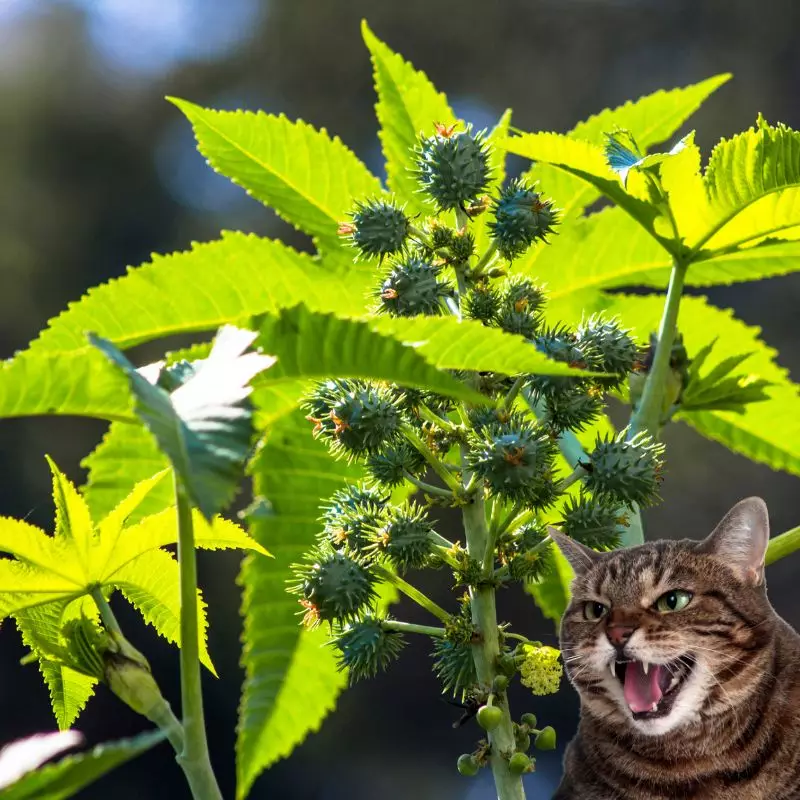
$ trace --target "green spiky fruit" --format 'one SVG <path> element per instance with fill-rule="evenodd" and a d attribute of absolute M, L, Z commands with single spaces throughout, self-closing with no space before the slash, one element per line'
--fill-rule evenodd
<path fill-rule="evenodd" d="M 510 577 L 514 580 L 537 580 L 549 572 L 552 567 L 552 544 L 548 541 L 546 526 L 538 521 L 534 521 L 523 526 L 511 533 L 501 537 L 497 544 L 498 554 L 502 563 L 508 565 Z"/>
<path fill-rule="evenodd" d="M 455 236 L 455 231 L 451 228 L 434 219 L 429 226 L 428 232 L 431 250 L 436 251 L 447 248 L 451 245 Z"/>
<path fill-rule="evenodd" d="M 347 487 L 334 493 L 324 511 L 322 519 L 324 523 L 323 536 L 329 543 L 352 554 L 363 555 L 371 540 L 371 531 L 378 526 L 388 499 L 387 495 L 374 488 L 368 488 L 358 485 L 348 485 Z"/>
<path fill-rule="evenodd" d="M 490 178 L 489 155 L 484 132 L 473 134 L 469 128 L 461 133 L 439 127 L 438 132 L 432 136 L 421 138 L 415 149 L 416 174 L 421 189 L 435 204 L 440 212 L 461 208 L 473 201 L 486 190 Z"/>
<path fill-rule="evenodd" d="M 424 474 L 427 468 L 427 463 L 417 450 L 409 445 L 406 441 L 402 441 L 378 453 L 372 454 L 367 458 L 366 465 L 369 476 L 379 484 L 391 487 L 398 486 L 404 482 L 408 474 L 418 478 Z"/>
<path fill-rule="evenodd" d="M 382 620 L 369 613 L 360 620 L 346 625 L 330 642 L 338 651 L 338 670 L 348 670 L 351 684 L 363 679 L 373 677 L 379 672 L 385 671 L 389 664 L 396 660 L 406 643 L 404 637 L 399 632 L 386 630 L 382 627 Z"/>
<path fill-rule="evenodd" d="M 454 696 L 464 697 L 468 691 L 472 689 L 478 680 L 473 658 L 473 649 L 467 640 L 454 642 L 443 638 L 435 642 L 433 654 L 434 658 L 434 671 L 442 683 L 443 692 L 449 692 Z"/>
<path fill-rule="evenodd" d="M 535 347 L 550 358 L 577 368 L 587 369 L 598 368 L 598 355 L 588 343 L 578 344 L 574 333 L 565 326 L 560 325 L 540 331 L 533 339 Z M 574 390 L 586 385 L 586 379 L 567 375 L 536 375 L 531 378 L 530 386 L 537 397 L 545 397 L 569 390 Z"/>
<path fill-rule="evenodd" d="M 556 732 L 551 726 L 547 726 L 540 731 L 536 736 L 534 742 L 536 749 L 544 751 L 556 749 Z"/>
<path fill-rule="evenodd" d="M 620 526 L 628 524 L 627 517 L 616 504 L 610 504 L 597 497 L 581 493 L 579 497 L 569 496 L 562 510 L 562 518 L 558 525 L 566 535 L 595 550 L 609 550 L 617 548 L 620 543 Z"/>
<path fill-rule="evenodd" d="M 546 294 L 542 288 L 523 275 L 513 275 L 506 279 L 500 291 L 501 301 L 504 305 L 517 311 L 526 311 L 533 314 L 542 310 L 546 302 Z"/>
<path fill-rule="evenodd" d="M 613 373 L 615 377 L 601 378 L 597 381 L 607 387 L 614 387 L 619 385 L 633 369 L 640 356 L 640 349 L 628 330 L 622 328 L 618 319 L 606 319 L 601 313 L 590 317 L 579 326 L 576 333 L 577 346 L 587 346 L 598 355 L 597 365 L 601 371 Z"/>
<path fill-rule="evenodd" d="M 382 554 L 395 566 L 398 571 L 403 572 L 410 568 L 418 568 L 424 566 L 433 549 L 433 542 L 432 538 L 433 524 L 424 509 L 412 503 L 404 507 L 395 509 L 388 513 L 380 528 L 375 531 L 373 546 L 376 552 Z"/>
<path fill-rule="evenodd" d="M 520 335 L 527 339 L 533 339 L 541 328 L 542 322 L 541 316 L 536 314 L 531 313 L 525 310 L 517 311 L 513 307 L 501 306 L 496 316 L 497 325 L 503 330 L 508 333 Z"/>
<path fill-rule="evenodd" d="M 480 764 L 479 763 L 473 754 L 462 754 L 458 759 L 457 764 L 457 768 L 460 774 L 470 777 L 476 775 L 480 768 Z"/>
<path fill-rule="evenodd" d="M 522 752 L 515 752 L 509 759 L 509 769 L 513 774 L 520 775 L 534 771 L 534 762 L 529 756 Z"/>
<path fill-rule="evenodd" d="M 551 233 L 559 220 L 551 200 L 545 199 L 523 180 L 517 179 L 511 181 L 494 201 L 493 218 L 489 223 L 492 239 L 501 255 L 510 261 L 522 255 L 537 240 L 546 241 L 547 235 Z"/>
<path fill-rule="evenodd" d="M 372 604 L 376 597 L 375 586 L 376 578 L 367 565 L 360 560 L 339 551 L 320 548 L 309 555 L 307 562 L 293 567 L 299 581 L 291 590 L 301 595 L 301 603 L 306 610 L 304 622 L 313 627 L 321 622 L 336 622 L 344 624 L 355 620 Z"/>
<path fill-rule="evenodd" d="M 568 388 L 561 391 L 554 391 L 545 395 L 543 399 L 543 413 L 540 418 L 556 435 L 568 430 L 580 432 L 597 419 L 605 406 L 600 392 L 590 386 L 584 391 L 579 388 Z"/>
<path fill-rule="evenodd" d="M 467 263 L 473 255 L 475 251 L 475 241 L 472 233 L 466 230 L 454 234 L 451 242 L 445 253 L 446 260 L 453 266 L 461 266 Z"/>
<path fill-rule="evenodd" d="M 471 438 L 467 460 L 470 468 L 486 481 L 486 485 L 492 494 L 515 502 L 522 502 L 533 507 L 544 507 L 553 501 L 552 469 L 557 450 L 552 438 L 542 426 L 532 425 L 516 416 L 508 423 L 489 426 Z"/>
<path fill-rule="evenodd" d="M 500 299 L 496 290 L 487 283 L 481 282 L 468 291 L 462 301 L 461 309 L 465 317 L 481 321 L 484 325 L 491 325 L 495 323 L 500 306 Z"/>
<path fill-rule="evenodd" d="M 412 255 L 394 264 L 388 276 L 384 279 L 379 292 L 380 310 L 395 316 L 438 315 L 442 313 L 442 299 L 451 293 L 450 287 L 439 279 L 440 268 L 420 257 Z"/>
<path fill-rule="evenodd" d="M 473 408 L 468 411 L 468 420 L 471 429 L 478 433 L 488 427 L 508 424 L 513 418 L 522 419 L 519 415 L 496 406 L 479 406 Z"/>
<path fill-rule="evenodd" d="M 382 257 L 403 251 L 410 227 L 410 222 L 402 207 L 397 205 L 393 200 L 389 201 L 373 199 L 366 202 L 356 204 L 356 209 L 351 215 L 353 229 L 351 235 L 352 243 L 364 257 Z"/>
<path fill-rule="evenodd" d="M 598 438 L 594 449 L 590 455 L 589 473 L 585 481 L 586 487 L 598 497 L 627 505 L 635 503 L 641 506 L 653 505 L 659 498 L 658 491 L 663 465 L 664 446 L 644 432 L 639 433 L 626 442 L 627 428 L 614 437 Z"/>
<path fill-rule="evenodd" d="M 388 388 L 357 380 L 331 380 L 317 385 L 304 404 L 309 413 L 308 419 L 315 424 L 314 435 L 328 441 L 335 455 L 344 454 L 351 458 L 377 452 L 398 440 L 401 421 L 401 416 L 396 397 Z"/>
<path fill-rule="evenodd" d="M 478 710 L 476 717 L 478 723 L 485 731 L 491 731 L 498 727 L 502 722 L 503 714 L 501 709 L 495 706 L 487 705 L 483 705 Z"/>

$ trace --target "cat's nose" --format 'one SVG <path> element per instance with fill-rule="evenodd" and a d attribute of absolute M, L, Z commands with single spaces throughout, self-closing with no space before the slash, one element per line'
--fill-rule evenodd
<path fill-rule="evenodd" d="M 636 629 L 636 627 L 631 625 L 609 625 L 606 631 L 607 636 L 612 645 L 618 648 L 623 647 L 629 640 Z"/>

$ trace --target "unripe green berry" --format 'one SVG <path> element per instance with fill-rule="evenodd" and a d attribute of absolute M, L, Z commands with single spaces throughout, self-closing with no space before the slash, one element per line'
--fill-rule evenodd
<path fill-rule="evenodd" d="M 628 441 L 626 428 L 615 437 L 598 438 L 594 449 L 590 455 L 589 473 L 585 481 L 585 486 L 597 496 L 628 505 L 635 503 L 641 506 L 651 505 L 659 499 L 658 491 L 663 465 L 664 446 L 642 431 Z"/>
<path fill-rule="evenodd" d="M 509 677 L 503 674 L 499 674 L 495 676 L 492 682 L 492 691 L 496 693 L 501 693 L 506 691 L 508 687 L 509 683 Z"/>
<path fill-rule="evenodd" d="M 495 706 L 484 705 L 479 708 L 476 716 L 478 724 L 486 731 L 491 731 L 498 727 L 501 723 L 503 718 L 503 713 L 501 709 Z"/>
<path fill-rule="evenodd" d="M 473 754 L 462 754 L 458 759 L 457 764 L 457 768 L 460 774 L 470 777 L 476 775 L 480 768 L 480 764 L 479 763 Z"/>
<path fill-rule="evenodd" d="M 497 659 L 497 666 L 504 674 L 510 677 L 514 675 L 517 670 L 517 666 L 515 658 L 510 653 L 506 652 L 499 655 Z"/>
<path fill-rule="evenodd" d="M 441 299 L 451 293 L 450 286 L 438 280 L 439 268 L 419 256 L 410 256 L 394 264 L 389 274 L 382 283 L 379 293 L 381 311 L 397 316 L 438 315 L 442 313 Z"/>
<path fill-rule="evenodd" d="M 519 257 L 537 240 L 546 241 L 547 236 L 558 221 L 552 201 L 544 199 L 522 180 L 513 180 L 500 194 L 494 202 L 493 214 L 494 218 L 489 224 L 492 238 L 502 256 L 509 260 Z"/>
<path fill-rule="evenodd" d="M 551 726 L 547 726 L 540 731 L 536 736 L 534 741 L 534 745 L 536 749 L 544 751 L 556 749 L 556 732 Z"/>
<path fill-rule="evenodd" d="M 525 725 L 531 730 L 536 729 L 537 723 L 537 717 L 533 713 L 527 712 L 522 715 L 520 719 L 521 724 Z"/>
<path fill-rule="evenodd" d="M 404 247 L 409 231 L 410 223 L 402 208 L 396 205 L 394 201 L 371 200 L 366 202 L 356 204 L 356 209 L 352 214 L 352 226 L 344 226 L 340 229 L 349 233 L 349 227 L 353 228 L 351 235 L 352 242 L 364 257 L 382 257 L 400 252 Z"/>
<path fill-rule="evenodd" d="M 522 752 L 516 752 L 509 758 L 509 770 L 516 775 L 520 775 L 534 771 L 534 762 L 529 756 Z"/>
<path fill-rule="evenodd" d="M 488 185 L 490 175 L 489 162 L 489 151 L 486 145 L 484 131 L 473 135 L 470 128 L 460 133 L 440 127 L 435 135 L 422 138 L 415 149 L 417 176 L 420 187 L 434 202 L 440 212 L 464 207 L 483 193 Z"/>

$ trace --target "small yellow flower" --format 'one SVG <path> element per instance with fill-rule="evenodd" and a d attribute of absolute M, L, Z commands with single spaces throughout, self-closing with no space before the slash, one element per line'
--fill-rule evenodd
<path fill-rule="evenodd" d="M 552 694 L 558 691 L 563 672 L 563 668 L 560 662 L 560 650 L 547 646 L 523 645 L 524 660 L 519 667 L 521 678 L 521 683 L 530 689 L 534 695 L 543 695 Z"/>

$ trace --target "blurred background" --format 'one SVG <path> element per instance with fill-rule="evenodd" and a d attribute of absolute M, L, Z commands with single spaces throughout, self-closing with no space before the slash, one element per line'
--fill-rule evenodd
<path fill-rule="evenodd" d="M 358 30 L 361 18 L 448 93 L 457 113 L 481 127 L 491 125 L 506 107 L 514 107 L 514 124 L 523 129 L 564 131 L 591 113 L 660 88 L 684 85 L 727 70 L 736 75 L 691 121 L 702 149 L 752 124 L 759 110 L 769 119 L 800 127 L 800 3 L 790 0 L 512 0 L 406 0 L 399 2 L 303 0 L 0 0 L 0 359 L 23 347 L 49 319 L 91 286 L 119 275 L 150 256 L 216 237 L 222 227 L 281 237 L 299 248 L 309 243 L 230 183 L 210 171 L 196 151 L 188 123 L 163 97 L 172 94 L 212 107 L 259 109 L 301 118 L 339 134 L 378 174 L 382 174 L 370 64 Z M 476 738 L 474 727 L 451 729 L 460 712 L 441 699 L 425 647 L 412 645 L 389 674 L 347 692 L 320 732 L 259 780 L 251 796 L 287 800 L 402 800 L 481 800 L 493 796 L 488 775 L 470 781 L 456 774 L 455 760 Z M 800 523 L 797 479 L 748 463 L 680 425 L 667 431 L 669 464 L 662 505 L 646 514 L 650 536 L 704 536 L 736 499 L 759 493 L 769 502 L 776 533 Z M 78 483 L 84 479 L 78 463 L 102 434 L 102 425 L 84 419 L 0 420 L 0 513 L 49 527 L 52 516 L 45 451 Z M 211 651 L 222 679 L 205 684 L 212 754 L 225 796 L 233 798 L 236 709 L 240 682 L 237 556 L 218 553 L 201 561 L 201 579 L 210 605 Z M 780 350 L 779 361 L 800 379 L 800 274 L 751 285 L 712 290 L 712 301 L 763 327 L 765 341 Z M 44 686 L 34 667 L 18 666 L 23 651 L 13 625 L 0 629 L 0 742 L 54 727 Z M 182 798 L 190 796 L 168 748 L 164 745 L 83 792 L 82 798 Z M 94 742 L 139 732 L 143 722 L 101 689 L 77 725 Z M 163 689 L 178 708 L 177 654 L 120 607 L 121 623 L 150 658 Z M 540 700 L 521 693 L 512 698 L 515 710 L 535 712 L 558 730 L 561 746 L 573 735 L 578 702 L 566 685 L 557 696 Z M 800 603 L 792 576 L 800 569 L 799 556 L 769 568 L 770 595 L 780 614 L 800 626 Z M 552 627 L 541 619 L 529 598 L 509 590 L 501 597 L 503 616 L 530 637 L 554 641 Z M 526 779 L 530 798 L 550 798 L 560 771 L 561 750 L 539 756 L 537 773 Z M 428 593 L 445 599 L 448 587 L 427 585 Z M 415 609 L 401 606 L 398 615 L 415 620 Z"/>

